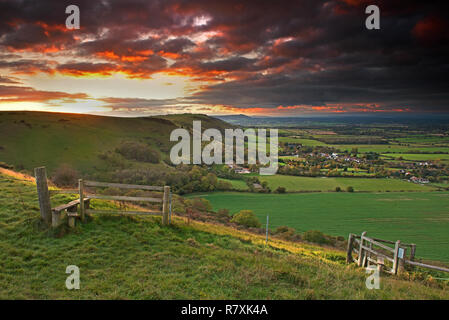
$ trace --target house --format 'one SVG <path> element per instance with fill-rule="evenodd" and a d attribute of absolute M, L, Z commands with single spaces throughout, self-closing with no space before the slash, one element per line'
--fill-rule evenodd
<path fill-rule="evenodd" d="M 409 179 L 411 181 L 409 182 L 418 183 L 425 184 L 429 183 L 429 180 L 424 178 L 420 178 L 413 176 Z"/>
<path fill-rule="evenodd" d="M 250 170 L 246 168 L 241 168 L 239 167 L 234 169 L 235 173 L 242 174 L 248 174 L 252 172 Z"/>

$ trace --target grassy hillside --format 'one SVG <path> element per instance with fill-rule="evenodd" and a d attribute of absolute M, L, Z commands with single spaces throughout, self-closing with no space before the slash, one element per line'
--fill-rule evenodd
<path fill-rule="evenodd" d="M 220 130 L 231 126 L 219 120 L 202 115 L 182 114 L 178 115 L 140 118 L 122 118 L 60 113 L 28 112 L 0 112 L 0 161 L 13 165 L 17 168 L 30 170 L 38 166 L 46 166 L 50 174 L 62 163 L 68 164 L 83 173 L 91 173 L 107 167 L 107 163 L 98 156 L 103 153 L 114 150 L 123 141 L 136 141 L 147 144 L 161 153 L 163 159 L 167 159 L 171 144 L 169 138 L 171 132 L 178 127 L 191 128 L 193 120 L 202 120 L 202 128 L 216 128 Z M 146 166 L 151 168 L 155 165 L 147 164 Z"/>
<path fill-rule="evenodd" d="M 449 235 L 447 231 L 449 227 L 449 193 L 442 192 L 418 193 L 324 193 L 278 194 L 224 193 L 218 192 L 198 195 L 212 202 L 214 209 L 227 208 L 232 214 L 243 209 L 249 209 L 254 211 L 261 221 L 265 221 L 268 213 L 270 217 L 270 226 L 273 228 L 284 225 L 292 227 L 302 232 L 309 230 L 319 230 L 327 234 L 347 237 L 350 232 L 359 234 L 363 231 L 367 231 L 369 235 L 383 239 L 396 240 L 417 244 L 417 257 L 449 262 Z"/>
<path fill-rule="evenodd" d="M 172 226 L 163 228 L 159 217 L 148 218 L 107 216 L 97 217 L 69 232 L 61 228 L 52 233 L 39 228 L 39 212 L 34 182 L 24 180 L 23 176 L 10 176 L 0 173 L 0 284 L 0 299 L 90 299 L 280 299 L 449 299 L 449 287 L 443 283 L 429 280 L 406 281 L 384 276 L 381 281 L 381 290 L 369 290 L 365 288 L 365 271 L 344 264 L 344 253 L 327 249 L 277 240 L 271 241 L 269 247 L 264 246 L 262 237 L 220 226 L 194 222 L 189 226 L 180 218 L 175 218 Z M 65 288 L 66 266 L 73 264 L 80 267 L 81 289 L 70 291 Z M 53 199 L 54 205 L 67 201 L 67 197 L 59 196 Z M 99 202 L 96 206 L 105 205 Z"/>

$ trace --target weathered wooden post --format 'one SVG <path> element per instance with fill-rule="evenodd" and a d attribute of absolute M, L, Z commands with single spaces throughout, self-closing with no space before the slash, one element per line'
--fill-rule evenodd
<path fill-rule="evenodd" d="M 171 224 L 172 210 L 172 194 L 170 191 L 169 200 L 169 224 Z"/>
<path fill-rule="evenodd" d="M 383 271 L 382 270 L 384 266 L 385 262 L 384 261 L 384 257 L 382 257 L 378 256 L 377 259 L 377 269 L 379 273 Z"/>
<path fill-rule="evenodd" d="M 77 213 L 77 206 L 73 206 L 73 207 L 67 209 L 67 220 L 69 228 L 74 228 L 75 226 L 75 216 Z"/>
<path fill-rule="evenodd" d="M 81 221 L 84 221 L 85 217 L 85 211 L 84 194 L 84 184 L 82 179 L 79 179 L 79 196 L 80 204 L 79 202 L 80 208 L 80 215 Z"/>
<path fill-rule="evenodd" d="M 398 256 L 400 244 L 400 240 L 397 240 L 395 244 L 394 255 L 393 265 L 392 272 L 395 276 L 397 274 L 398 270 Z"/>
<path fill-rule="evenodd" d="M 53 211 L 52 212 L 52 227 L 54 228 L 58 227 L 61 223 L 61 212 Z"/>
<path fill-rule="evenodd" d="M 52 214 L 51 210 L 50 197 L 48 189 L 46 169 L 45 167 L 39 167 L 35 169 L 35 174 L 37 190 L 40 208 L 41 218 L 47 225 L 51 225 L 52 221 Z"/>
<path fill-rule="evenodd" d="M 359 267 L 362 266 L 364 253 L 363 254 L 364 249 L 363 251 L 364 236 L 365 236 L 367 232 L 365 230 L 361 235 L 360 241 L 359 252 L 358 261 L 358 265 Z"/>
<path fill-rule="evenodd" d="M 170 187 L 168 186 L 164 186 L 163 205 L 163 209 L 162 224 L 164 225 L 168 225 L 169 223 L 169 201 Z"/>
<path fill-rule="evenodd" d="M 416 252 L 416 244 L 411 244 L 410 260 L 410 261 L 414 261 L 415 256 Z"/>
<path fill-rule="evenodd" d="M 368 267 L 370 266 L 370 258 L 372 257 L 371 252 L 372 251 L 368 251 L 368 253 L 365 257 L 366 261 L 366 266 L 364 262 L 364 268 L 365 266 Z M 369 249 L 371 250 L 373 249 L 373 245 L 372 242 L 369 242 Z"/>
<path fill-rule="evenodd" d="M 346 259 L 346 263 L 348 263 L 348 264 L 353 262 L 352 252 L 353 250 L 354 239 L 354 235 L 351 233 L 350 233 L 348 238 L 347 255 Z"/>

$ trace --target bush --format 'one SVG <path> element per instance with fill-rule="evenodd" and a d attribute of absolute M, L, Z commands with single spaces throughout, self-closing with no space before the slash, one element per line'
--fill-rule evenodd
<path fill-rule="evenodd" d="M 192 208 L 198 211 L 203 212 L 207 212 L 212 211 L 212 206 L 210 202 L 206 199 L 202 198 L 195 198 L 193 199 L 189 199 L 185 201 L 187 207 Z"/>
<path fill-rule="evenodd" d="M 8 164 L 4 162 L 0 162 L 0 168 L 9 169 L 13 170 L 14 168 L 14 166 L 10 165 L 8 165 Z"/>
<path fill-rule="evenodd" d="M 147 145 L 143 143 L 132 141 L 125 141 L 120 146 L 116 148 L 116 152 L 120 154 L 125 158 L 129 160 L 135 160 L 143 162 L 155 163 L 159 163 L 160 159 L 160 153 L 154 150 Z"/>
<path fill-rule="evenodd" d="M 227 209 L 220 209 L 217 211 L 217 215 L 219 216 L 228 217 L 229 215 L 229 210 Z"/>
<path fill-rule="evenodd" d="M 228 190 L 232 190 L 233 188 L 232 184 L 231 183 L 227 181 L 219 180 L 217 183 L 217 190 L 221 190 L 225 191 Z"/>
<path fill-rule="evenodd" d="M 286 188 L 284 187 L 279 186 L 276 190 L 277 193 L 286 193 Z"/>
<path fill-rule="evenodd" d="M 275 229 L 275 234 L 282 238 L 283 239 L 287 240 L 291 240 L 295 237 L 296 233 L 296 230 L 290 227 L 284 226 L 280 226 Z"/>
<path fill-rule="evenodd" d="M 260 228 L 261 224 L 258 219 L 255 215 L 251 210 L 241 210 L 241 211 L 232 216 L 231 222 L 237 223 L 237 224 L 246 226 L 247 227 L 251 227 Z"/>
<path fill-rule="evenodd" d="M 56 185 L 61 187 L 64 186 L 72 186 L 76 185 L 79 177 L 79 173 L 69 165 L 64 164 L 59 167 L 56 170 L 52 178 L 52 180 Z"/>
<path fill-rule="evenodd" d="M 323 244 L 327 244 L 330 242 L 329 241 L 321 231 L 313 230 L 309 230 L 311 231 L 307 231 L 302 235 L 303 240 L 314 243 Z"/>
<path fill-rule="evenodd" d="M 335 190 L 337 192 L 341 192 L 341 187 L 336 187 Z"/>
<path fill-rule="evenodd" d="M 354 188 L 352 186 L 348 186 L 347 188 L 347 192 L 354 192 Z"/>

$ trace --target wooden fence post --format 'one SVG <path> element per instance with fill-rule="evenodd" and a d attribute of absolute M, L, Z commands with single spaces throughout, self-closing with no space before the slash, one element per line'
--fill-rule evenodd
<path fill-rule="evenodd" d="M 367 232 L 365 231 L 361 234 L 360 243 L 359 251 L 358 262 L 358 266 L 362 266 L 363 260 L 363 256 L 364 256 L 363 252 L 363 248 L 364 236 L 365 236 Z"/>
<path fill-rule="evenodd" d="M 61 212 L 59 212 L 53 211 L 52 214 L 52 227 L 54 228 L 58 227 L 61 223 Z"/>
<path fill-rule="evenodd" d="M 346 262 L 346 263 L 350 264 L 349 263 L 353 262 L 352 252 L 353 250 L 354 239 L 354 235 L 350 233 L 348 239 L 347 253 Z"/>
<path fill-rule="evenodd" d="M 413 261 L 414 261 L 415 256 L 416 252 L 416 244 L 411 244 L 410 260 Z"/>
<path fill-rule="evenodd" d="M 385 263 L 384 261 L 384 257 L 379 257 L 378 255 L 377 260 L 377 269 L 379 272 L 379 273 L 381 272 L 383 268 Z"/>
<path fill-rule="evenodd" d="M 79 179 L 79 196 L 80 204 L 79 202 L 80 208 L 80 215 L 81 221 L 84 221 L 85 217 L 85 212 L 84 195 L 84 183 L 82 179 Z"/>
<path fill-rule="evenodd" d="M 392 272 L 395 276 L 397 274 L 398 268 L 398 253 L 400 245 L 400 240 L 397 240 L 395 244 L 394 254 L 394 258 Z"/>
<path fill-rule="evenodd" d="M 170 187 L 168 186 L 164 186 L 163 205 L 163 209 L 162 224 L 164 225 L 168 225 L 169 223 L 169 216 L 168 218 L 169 212 L 169 201 Z"/>
<path fill-rule="evenodd" d="M 35 174 L 38 197 L 41 215 L 41 219 L 48 225 L 51 225 L 52 221 L 52 214 L 51 210 L 50 197 L 48 189 L 46 169 L 45 167 L 39 167 L 35 169 Z"/>

